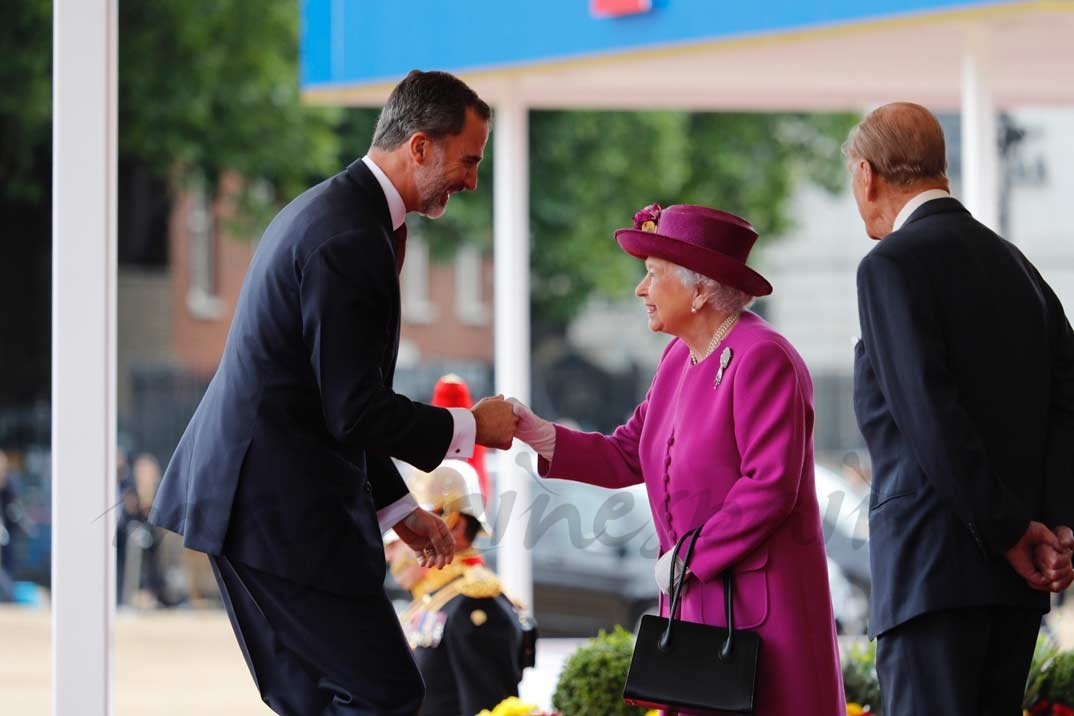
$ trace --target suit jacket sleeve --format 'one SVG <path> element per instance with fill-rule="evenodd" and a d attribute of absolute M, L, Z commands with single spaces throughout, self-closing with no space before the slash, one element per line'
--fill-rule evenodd
<path fill-rule="evenodd" d="M 787 520 L 796 505 L 810 440 L 814 412 L 806 387 L 802 385 L 794 362 L 781 345 L 764 341 L 737 358 L 741 363 L 734 379 L 734 435 L 741 456 L 740 475 L 728 492 L 720 508 L 703 524 L 690 569 L 703 581 L 711 581 L 756 550 Z"/>
<path fill-rule="evenodd" d="M 396 339 L 396 326 L 386 317 L 396 292 L 394 259 L 385 238 L 371 232 L 347 232 L 328 239 L 305 261 L 300 274 L 300 295 L 304 338 L 320 396 L 325 426 L 334 439 L 346 446 L 364 449 L 370 458 L 369 473 L 378 505 L 390 503 L 407 492 L 400 476 L 388 460 L 377 458 L 376 454 L 394 456 L 425 470 L 431 470 L 443 459 L 452 439 L 454 422 L 448 410 L 411 401 L 390 389 L 390 357 Z"/>
<path fill-rule="evenodd" d="M 1074 526 L 1074 333 L 1059 300 L 1043 278 L 1033 269 L 1034 274 L 1048 308 L 1048 316 L 1051 328 L 1052 380 L 1045 459 L 1045 474 L 1043 503 L 1045 523 L 1054 528 L 1059 525 Z"/>
<path fill-rule="evenodd" d="M 945 361 L 945 346 L 935 313 L 937 302 L 928 300 L 928 287 L 912 288 L 903 268 L 890 258 L 874 251 L 861 262 L 857 275 L 860 317 L 864 347 L 876 374 L 880 389 L 899 429 L 928 482 L 971 531 L 980 546 L 1001 553 L 1012 546 L 1024 532 L 1031 518 L 1028 511 L 991 471 L 982 440 L 958 397 L 957 387 Z"/>

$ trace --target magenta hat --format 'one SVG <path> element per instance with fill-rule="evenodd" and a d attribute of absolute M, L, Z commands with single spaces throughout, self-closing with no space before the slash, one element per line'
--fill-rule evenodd
<path fill-rule="evenodd" d="M 654 203 L 634 215 L 634 227 L 616 230 L 615 237 L 622 249 L 631 255 L 643 260 L 651 256 L 663 259 L 697 272 L 723 284 L 733 286 L 753 296 L 763 296 L 772 293 L 772 286 L 766 279 L 746 264 L 749 253 L 758 236 L 756 231 L 748 221 L 733 214 L 696 205 L 673 205 L 663 209 Z"/>

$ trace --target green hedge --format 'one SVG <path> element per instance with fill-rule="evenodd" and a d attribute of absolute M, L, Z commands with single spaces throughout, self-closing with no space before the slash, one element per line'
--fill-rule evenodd
<path fill-rule="evenodd" d="M 552 701 L 554 709 L 565 716 L 644 716 L 646 709 L 626 705 L 622 700 L 622 692 L 633 651 L 634 636 L 618 625 L 612 633 L 601 631 L 599 636 L 583 644 L 567 661 L 560 675 Z M 1060 651 L 1052 639 L 1043 633 L 1039 636 L 1026 686 L 1024 708 L 1029 709 L 1043 701 L 1053 704 L 1074 705 L 1074 651 Z M 881 716 L 882 704 L 875 663 L 876 642 L 854 644 L 844 656 L 842 665 L 846 701 L 867 708 L 870 713 Z M 1050 713 L 1038 706 L 1034 713 Z"/>
<path fill-rule="evenodd" d="M 612 633 L 600 632 L 599 636 L 582 645 L 566 662 L 559 678 L 552 702 L 554 709 L 565 716 L 644 716 L 646 709 L 626 705 L 621 698 L 633 651 L 634 636 L 618 625 Z"/>

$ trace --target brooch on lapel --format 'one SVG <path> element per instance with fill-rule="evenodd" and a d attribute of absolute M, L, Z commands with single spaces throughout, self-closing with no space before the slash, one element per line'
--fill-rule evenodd
<path fill-rule="evenodd" d="M 733 353 L 730 347 L 726 347 L 721 354 L 720 359 L 720 363 L 718 371 L 715 377 L 713 386 L 714 390 L 719 386 L 722 381 L 725 369 L 727 368 L 733 357 Z"/>

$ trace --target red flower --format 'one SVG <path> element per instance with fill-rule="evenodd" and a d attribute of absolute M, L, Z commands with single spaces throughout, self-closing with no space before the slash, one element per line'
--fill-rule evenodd
<path fill-rule="evenodd" d="M 654 203 L 645 207 L 633 216 L 634 228 L 643 231 L 654 232 L 657 228 L 662 210 L 659 204 Z"/>

